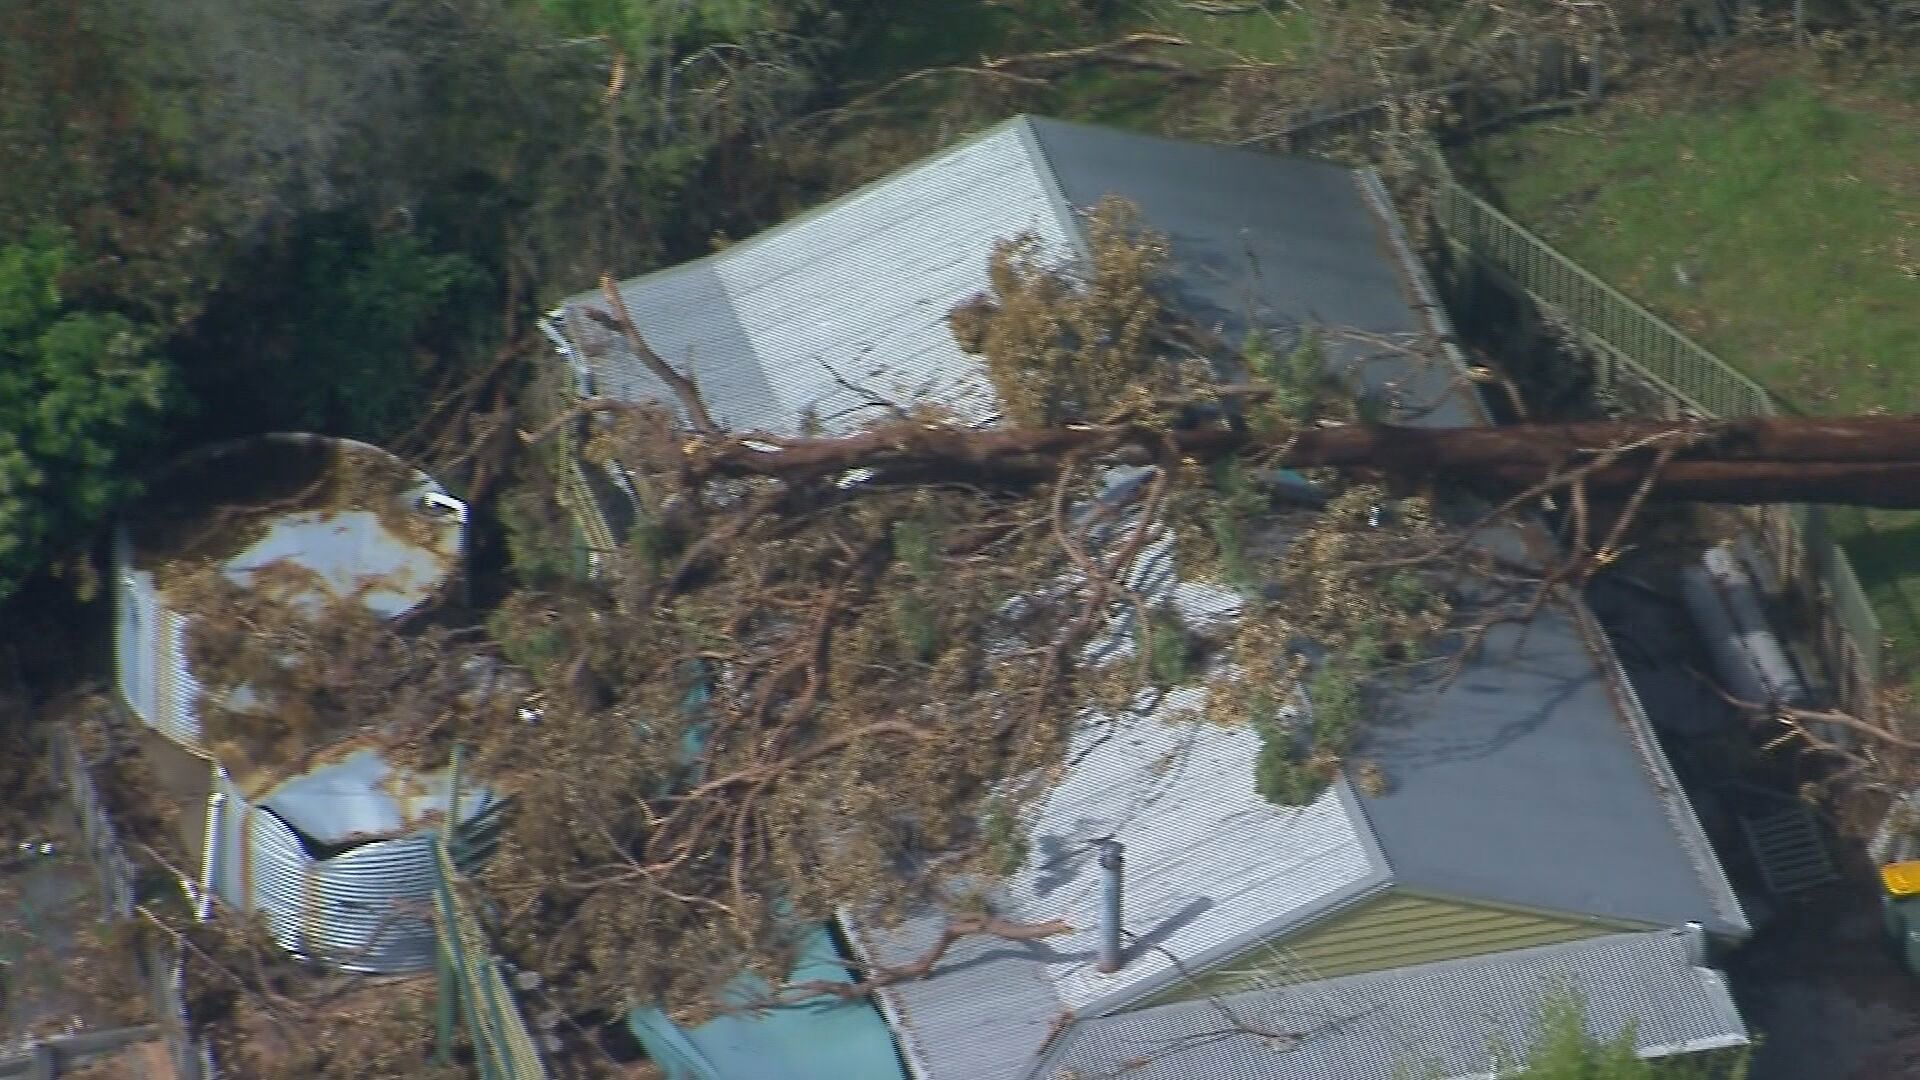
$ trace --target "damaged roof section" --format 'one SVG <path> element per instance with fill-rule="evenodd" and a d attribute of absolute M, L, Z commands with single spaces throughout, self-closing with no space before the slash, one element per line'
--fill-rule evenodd
<path fill-rule="evenodd" d="M 256 801 L 321 849 L 340 849 L 442 825 L 452 801 L 450 768 L 421 772 L 396 770 L 374 749 L 362 748 L 331 764 L 321 766 L 285 781 Z M 467 787 L 462 791 L 459 812 L 463 824 L 475 821 L 493 812 L 498 801 L 489 791 Z"/>

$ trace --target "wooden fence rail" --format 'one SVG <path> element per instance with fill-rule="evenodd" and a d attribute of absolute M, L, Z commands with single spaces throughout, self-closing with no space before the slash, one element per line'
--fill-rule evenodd
<path fill-rule="evenodd" d="M 135 873 L 89 768 L 70 732 L 63 726 L 51 728 L 52 762 L 55 776 L 80 826 L 88 859 L 97 874 L 106 921 L 121 921 L 135 918 Z M 164 1042 L 177 1080 L 212 1080 L 216 1074 L 208 1047 L 192 1035 L 184 997 L 181 954 L 178 948 L 157 942 L 137 955 L 133 975 L 147 1000 L 148 1008 Z"/>

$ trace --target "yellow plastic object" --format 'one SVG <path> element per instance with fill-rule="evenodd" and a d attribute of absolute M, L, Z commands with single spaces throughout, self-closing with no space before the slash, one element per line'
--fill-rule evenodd
<path fill-rule="evenodd" d="M 1881 868 L 1881 876 L 1885 887 L 1890 896 L 1899 897 L 1920 895 L 1920 860 L 1887 864 Z"/>

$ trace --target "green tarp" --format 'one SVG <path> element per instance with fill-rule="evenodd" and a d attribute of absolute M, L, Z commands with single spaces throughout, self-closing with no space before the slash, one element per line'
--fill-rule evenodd
<path fill-rule="evenodd" d="M 789 1006 L 727 1014 L 691 1030 L 675 1025 L 660 1008 L 636 1009 L 629 1015 L 629 1028 L 670 1080 L 906 1080 L 890 1035 L 876 1009 L 866 999 L 844 1000 L 823 995 Z M 808 937 L 789 982 L 830 980 L 847 984 L 852 981 L 825 925 Z M 741 976 L 722 995 L 730 1003 L 743 1005 L 766 1000 L 771 989 L 758 977 Z"/>

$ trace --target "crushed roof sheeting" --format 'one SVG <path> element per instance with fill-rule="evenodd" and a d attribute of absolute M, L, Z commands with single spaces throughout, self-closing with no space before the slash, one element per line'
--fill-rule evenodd
<path fill-rule="evenodd" d="M 1521 1057 L 1538 1035 L 1540 1008 L 1557 993 L 1584 999 L 1587 1032 L 1608 1041 L 1631 1029 L 1641 1057 L 1746 1045 L 1750 1039 L 1721 974 L 1695 963 L 1684 930 L 1612 935 L 1477 958 L 1242 992 L 1211 1000 L 1180 1002 L 1080 1023 L 1064 1034 L 1031 1076 L 1036 1080 L 1124 1075 L 1129 1080 L 1397 1080 L 1404 1077 L 1480 1078 L 1495 1071 L 1494 1043 Z"/>
<path fill-rule="evenodd" d="M 314 774 L 340 781 L 339 804 L 324 803 L 320 785 L 285 784 L 270 796 L 276 805 L 249 801 L 244 791 L 221 769 L 214 784 L 220 798 L 214 848 L 209 851 L 215 892 L 230 905 L 262 912 L 274 939 L 284 948 L 346 970 L 390 974 L 423 970 L 435 962 L 436 940 L 431 914 L 438 862 L 430 823 L 421 820 L 323 859 L 315 857 L 314 842 L 333 849 L 367 837 L 361 826 L 388 825 L 397 809 L 379 793 L 363 790 L 359 783 L 388 775 L 384 763 L 377 773 L 357 764 L 342 772 L 322 768 Z M 452 853 L 458 866 L 469 871 L 485 853 L 497 829 L 500 804 L 492 796 L 462 785 L 460 823 Z M 446 783 L 441 773 L 437 808 L 444 814 Z M 429 808 L 417 801 L 411 809 L 424 813 Z"/>
<path fill-rule="evenodd" d="M 331 846 L 367 839 L 393 836 L 440 823 L 449 807 L 451 769 L 444 768 L 424 773 L 408 773 L 397 770 L 375 749 L 361 748 L 339 760 L 285 781 L 256 801 L 315 843 Z M 464 824 L 490 812 L 498 800 L 488 791 L 469 784 L 462 785 L 458 815 Z"/>

